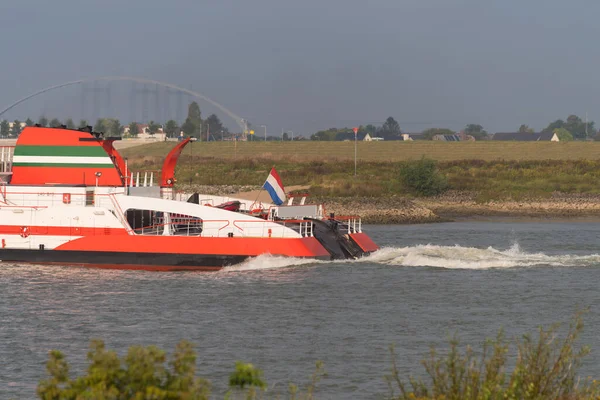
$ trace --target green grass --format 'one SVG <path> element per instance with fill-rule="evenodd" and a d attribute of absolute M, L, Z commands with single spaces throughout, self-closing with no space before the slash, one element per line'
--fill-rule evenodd
<path fill-rule="evenodd" d="M 438 161 L 439 171 L 446 176 L 450 189 L 477 192 L 480 201 L 550 196 L 554 192 L 590 194 L 600 194 L 600 157 L 585 159 L 585 154 L 600 153 L 600 143 L 454 143 L 418 142 L 414 143 L 390 142 L 359 143 L 359 152 L 366 158 L 358 162 L 357 176 L 354 176 L 354 161 L 350 158 L 329 156 L 318 159 L 304 155 L 310 150 L 318 154 L 326 154 L 336 146 L 351 149 L 352 143 L 309 142 L 261 143 L 238 143 L 238 155 L 224 151 L 234 143 L 196 143 L 185 149 L 180 159 L 176 173 L 179 184 L 216 185 L 262 185 L 272 166 L 276 167 L 285 185 L 305 185 L 310 187 L 310 194 L 321 197 L 339 197 L 407 195 L 410 191 L 400 183 L 402 166 L 420 159 L 423 148 L 434 149 L 425 155 L 436 160 L 436 154 L 445 157 Z M 174 144 L 157 143 L 124 150 L 132 170 L 160 170 L 165 154 Z M 509 151 L 514 145 L 529 147 L 528 158 L 515 159 L 524 149 Z M 561 158 L 549 158 L 555 149 L 563 150 Z M 394 152 L 396 159 L 386 160 L 385 155 Z M 272 148 L 287 149 L 281 152 L 265 151 Z M 380 158 L 376 158 L 373 149 L 380 149 Z M 461 153 L 463 158 L 449 159 Z M 292 154 L 285 151 L 298 150 Z M 472 151 L 482 149 L 479 153 Z"/>
<path fill-rule="evenodd" d="M 440 161 L 473 160 L 493 161 L 498 160 L 577 160 L 581 159 L 600 160 L 600 142 L 567 142 L 563 143 L 547 142 L 465 142 L 449 143 L 433 141 L 415 141 L 411 142 L 393 141 L 383 142 L 357 142 L 358 159 L 364 161 L 378 161 L 382 162 L 416 160 L 424 156 Z M 194 142 L 185 149 L 185 153 L 224 159 L 249 158 L 266 158 L 276 160 L 286 159 L 297 162 L 303 162 L 313 160 L 354 160 L 354 142 L 326 142 L 302 141 L 293 142 Z M 175 144 L 174 142 L 162 142 L 122 149 L 123 155 L 130 158 L 149 157 L 164 157 Z"/>

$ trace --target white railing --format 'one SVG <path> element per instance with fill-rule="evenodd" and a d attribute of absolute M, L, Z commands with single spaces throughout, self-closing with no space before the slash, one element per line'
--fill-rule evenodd
<path fill-rule="evenodd" d="M 344 217 L 340 218 L 335 218 L 339 220 L 341 219 L 339 229 L 342 234 L 347 234 L 358 233 L 362 232 L 362 223 L 361 218 L 357 217 Z"/>
<path fill-rule="evenodd" d="M 133 187 L 150 187 L 154 186 L 155 180 L 155 171 L 150 171 L 134 172 L 132 171 L 127 180 L 128 186 Z"/>
<path fill-rule="evenodd" d="M 132 227 L 133 234 L 142 235 L 192 236 L 213 237 L 253 237 L 274 238 L 293 237 L 290 233 L 290 228 L 304 237 L 309 237 L 313 235 L 313 225 L 311 221 L 304 221 L 293 224 L 296 226 L 275 225 L 266 221 L 244 220 L 237 220 L 233 221 L 223 220 L 204 220 L 194 217 L 178 217 L 173 214 L 166 221 L 163 216 L 153 218 L 150 224 L 139 227 Z"/>
<path fill-rule="evenodd" d="M 312 221 L 308 221 L 306 222 L 302 222 L 300 223 L 299 232 L 303 237 L 312 237 L 313 235 L 313 225 Z"/>

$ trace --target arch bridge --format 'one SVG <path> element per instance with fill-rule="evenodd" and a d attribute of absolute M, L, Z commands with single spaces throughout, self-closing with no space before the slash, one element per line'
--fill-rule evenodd
<path fill-rule="evenodd" d="M 93 82 L 104 81 L 127 81 L 142 84 L 146 84 L 155 85 L 178 92 L 186 94 L 190 96 L 207 102 L 221 111 L 230 118 L 241 128 L 244 133 L 247 129 L 246 121 L 224 106 L 202 94 L 196 91 L 184 88 L 173 84 L 144 78 L 125 76 L 105 76 L 99 77 L 82 79 L 66 82 L 61 84 L 50 86 L 30 94 L 14 102 L 0 111 L 0 117 L 15 107 L 29 100 L 48 92 L 71 86 L 80 85 Z"/>

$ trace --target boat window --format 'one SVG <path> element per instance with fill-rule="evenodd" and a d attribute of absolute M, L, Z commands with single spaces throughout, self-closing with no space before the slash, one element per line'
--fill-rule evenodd
<path fill-rule="evenodd" d="M 150 210 L 128 209 L 125 214 L 128 222 L 130 226 L 136 234 L 151 235 L 163 235 L 196 236 L 201 234 L 202 230 L 202 221 L 200 218 L 182 214 L 168 213 L 169 218 L 165 219 L 165 212 Z"/>
<path fill-rule="evenodd" d="M 164 216 L 162 212 L 150 210 L 128 209 L 125 214 L 128 222 L 130 226 L 136 234 L 162 234 L 164 227 Z"/>
<path fill-rule="evenodd" d="M 94 204 L 94 191 L 92 190 L 90 191 L 86 190 L 85 203 L 86 206 L 93 206 Z"/>
<path fill-rule="evenodd" d="M 203 225 L 203 221 L 198 217 L 190 216 L 188 215 L 171 213 L 170 218 L 172 230 L 172 235 L 176 235 L 193 236 L 202 234 Z"/>

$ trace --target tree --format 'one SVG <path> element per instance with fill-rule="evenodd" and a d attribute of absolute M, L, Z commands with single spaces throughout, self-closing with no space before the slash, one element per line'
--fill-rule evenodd
<path fill-rule="evenodd" d="M 518 132 L 521 133 L 534 133 L 534 130 L 527 125 L 526 124 L 522 124 L 519 128 Z"/>
<path fill-rule="evenodd" d="M 48 119 L 44 116 L 42 115 L 38 120 L 38 125 L 43 126 L 41 127 L 46 127 L 48 124 Z"/>
<path fill-rule="evenodd" d="M 579 117 L 575 115 L 569 115 L 565 124 L 564 127 L 566 129 L 572 134 L 574 138 L 579 140 L 586 139 L 589 137 L 593 137 L 595 133 L 594 125 L 593 121 L 588 122 L 587 124 Z"/>
<path fill-rule="evenodd" d="M 287 132 L 284 132 L 282 136 L 282 140 L 285 141 L 286 141 L 290 140 Z"/>
<path fill-rule="evenodd" d="M 380 129 L 378 133 L 379 136 L 385 139 L 391 139 L 395 137 L 399 137 L 401 133 L 400 127 L 397 121 L 392 117 L 388 117 Z"/>
<path fill-rule="evenodd" d="M 49 122 L 49 126 L 53 128 L 57 128 L 61 126 L 62 125 L 61 121 L 56 118 L 54 118 Z"/>
<path fill-rule="evenodd" d="M 65 122 L 67 129 L 75 129 L 75 125 L 73 120 L 70 118 L 68 118 Z"/>
<path fill-rule="evenodd" d="M 464 132 L 467 134 L 472 136 L 477 140 L 487 139 L 488 137 L 488 133 L 484 130 L 482 126 L 478 124 L 469 124 L 465 127 Z"/>
<path fill-rule="evenodd" d="M 137 137 L 138 136 L 139 128 L 138 124 L 135 122 L 133 122 L 129 124 L 129 135 L 133 137 Z"/>
<path fill-rule="evenodd" d="M 183 125 L 182 124 L 182 129 L 186 135 L 191 136 L 195 136 L 201 138 L 202 122 L 201 116 L 201 112 L 199 106 L 196 102 L 192 102 L 189 106 L 188 111 L 188 115 Z"/>
<path fill-rule="evenodd" d="M 167 136 L 173 138 L 173 137 L 177 137 L 179 134 L 179 127 L 176 121 L 174 120 L 170 120 L 166 122 L 164 130 Z"/>
<path fill-rule="evenodd" d="M 210 114 L 206 119 L 206 121 L 207 131 L 213 135 L 221 132 L 222 131 L 226 132 L 226 128 L 223 127 L 222 123 L 216 114 Z"/>
<path fill-rule="evenodd" d="M 148 125 L 148 133 L 152 136 L 158 132 L 161 127 L 161 125 L 154 122 L 155 121 L 150 121 Z"/>
<path fill-rule="evenodd" d="M 107 131 L 107 127 L 106 127 L 104 119 L 98 119 L 96 122 L 96 123 L 93 128 L 93 131 L 96 132 L 103 132 Z"/>
<path fill-rule="evenodd" d="M 27 118 L 25 122 L 26 124 L 26 126 L 34 126 L 34 124 L 35 124 L 33 120 L 29 118 Z"/>
<path fill-rule="evenodd" d="M 319 131 L 312 135 L 311 136 L 311 140 L 318 141 L 332 141 L 336 140 L 336 135 L 338 134 L 339 130 L 336 128 L 329 128 L 331 129 Z"/>
<path fill-rule="evenodd" d="M 544 132 L 553 132 L 557 129 L 564 128 L 570 132 L 576 140 L 581 140 L 585 139 L 589 137 L 593 137 L 596 133 L 593 120 L 586 123 L 582 119 L 576 115 L 569 115 L 566 122 L 560 119 L 553 122 L 548 125 L 544 130 Z"/>
<path fill-rule="evenodd" d="M 454 135 L 456 134 L 453 130 L 445 128 L 431 128 L 422 132 L 423 138 L 427 140 L 432 140 L 435 135 Z"/>
<path fill-rule="evenodd" d="M 18 120 L 14 120 L 13 125 L 11 131 L 11 135 L 15 136 L 16 137 L 20 135 L 22 129 L 21 126 L 21 122 Z"/>
<path fill-rule="evenodd" d="M 10 126 L 9 122 L 5 119 L 0 122 L 0 136 L 3 137 L 7 137 L 10 133 Z"/>
<path fill-rule="evenodd" d="M 79 124 L 78 128 L 85 128 L 89 125 L 87 121 L 88 120 L 82 119 Z"/>
<path fill-rule="evenodd" d="M 550 123 L 543 131 L 544 132 L 553 132 L 555 129 L 562 128 L 565 126 L 565 122 L 563 120 L 559 119 L 555 121 Z"/>
<path fill-rule="evenodd" d="M 111 122 L 109 127 L 110 135 L 113 136 L 118 137 L 116 136 L 121 136 L 123 131 L 123 127 L 118 119 L 113 119 Z"/>
<path fill-rule="evenodd" d="M 553 131 L 554 134 L 556 134 L 560 141 L 571 141 L 574 139 L 572 134 L 567 129 L 563 128 L 558 128 Z"/>
<path fill-rule="evenodd" d="M 185 135 L 190 137 L 195 135 L 197 129 L 194 123 L 189 120 L 191 119 L 187 118 L 181 128 Z"/>

